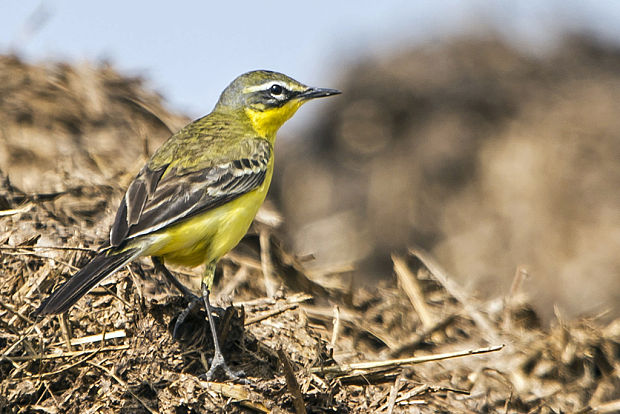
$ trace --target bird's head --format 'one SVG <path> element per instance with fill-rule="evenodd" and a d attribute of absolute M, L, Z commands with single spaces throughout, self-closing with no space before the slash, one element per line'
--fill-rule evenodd
<path fill-rule="evenodd" d="M 244 113 L 249 119 L 255 131 L 263 137 L 272 138 L 285 121 L 292 117 L 301 105 L 311 99 L 339 94 L 339 90 L 309 87 L 283 74 L 271 71 L 259 70 L 246 73 L 238 77 L 223 91 L 217 104 L 216 110 L 226 110 Z"/>

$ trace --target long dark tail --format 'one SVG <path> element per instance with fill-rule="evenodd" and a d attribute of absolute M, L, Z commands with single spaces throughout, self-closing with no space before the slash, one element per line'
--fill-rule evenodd
<path fill-rule="evenodd" d="M 35 312 L 35 314 L 57 314 L 65 312 L 83 296 L 87 293 L 106 277 L 110 275 L 137 257 L 140 253 L 140 249 L 130 249 L 118 252 L 107 250 L 98 254 L 84 267 L 80 270 L 59 288 L 54 291 L 49 297 L 44 300 L 40 306 Z"/>

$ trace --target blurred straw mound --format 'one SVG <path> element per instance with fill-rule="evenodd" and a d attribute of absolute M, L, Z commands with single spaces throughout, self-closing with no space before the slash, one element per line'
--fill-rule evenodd
<path fill-rule="evenodd" d="M 556 303 L 570 316 L 612 309 L 612 315 L 619 316 L 620 288 L 620 191 L 620 50 L 585 36 L 567 36 L 555 50 L 535 57 L 494 38 L 462 38 L 416 47 L 387 58 L 363 60 L 347 74 L 340 87 L 345 92 L 317 119 L 318 126 L 280 155 L 275 190 L 296 252 L 316 254 L 319 268 L 354 263 L 372 280 L 389 270 L 389 253 L 411 244 L 431 251 L 462 283 L 489 296 L 506 292 L 518 265 L 526 267 L 531 277 L 526 286 L 540 312 L 548 320 Z"/>
<path fill-rule="evenodd" d="M 87 63 L 72 66 L 61 63 L 37 66 L 27 65 L 15 56 L 1 56 L 0 61 L 0 124 L 0 169 L 10 174 L 11 181 L 25 192 L 36 192 L 66 189 L 66 183 L 108 184 L 130 169 L 139 168 L 136 158 L 146 157 L 148 152 L 159 146 L 170 134 L 169 128 L 178 129 L 188 120 L 163 108 L 161 97 L 145 89 L 142 79 L 123 77 L 106 64 L 95 67 Z"/>

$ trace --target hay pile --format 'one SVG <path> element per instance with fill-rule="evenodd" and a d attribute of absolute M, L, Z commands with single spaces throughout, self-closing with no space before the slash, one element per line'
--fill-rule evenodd
<path fill-rule="evenodd" d="M 518 273 L 509 295 L 481 303 L 466 294 L 427 253 L 416 250 L 392 257 L 392 268 L 371 288 L 359 288 L 359 271 L 351 267 L 307 272 L 308 257 L 293 257 L 278 240 L 277 220 L 258 221 L 239 247 L 218 268 L 214 301 L 229 307 L 218 323 L 228 361 L 246 372 L 250 385 L 203 381 L 200 377 L 212 352 L 203 312 L 194 314 L 186 324 L 178 341 L 171 337 L 171 324 L 185 304 L 145 260 L 131 265 L 81 300 L 66 316 L 33 320 L 31 313 L 45 296 L 87 261 L 106 234 L 119 197 L 138 167 L 136 159 L 144 158 L 167 133 L 164 124 L 182 123 L 183 118 L 168 113 L 157 96 L 142 89 L 140 79 L 127 80 L 108 67 L 31 66 L 12 56 L 0 59 L 2 129 L 2 177 L 0 187 L 0 354 L 0 412 L 352 412 L 591 412 L 614 412 L 620 403 L 620 323 L 603 324 L 599 319 L 568 321 L 557 318 L 550 329 L 541 328 L 537 315 L 522 297 L 522 273 Z M 267 296 L 267 286 L 276 286 L 273 298 Z M 201 270 L 175 269 L 181 275 Z"/>

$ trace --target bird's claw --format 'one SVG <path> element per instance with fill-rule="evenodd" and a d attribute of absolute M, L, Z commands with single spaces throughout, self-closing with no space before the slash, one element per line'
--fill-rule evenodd
<path fill-rule="evenodd" d="M 224 373 L 225 379 L 234 381 L 243 384 L 249 384 L 248 380 L 244 378 L 245 374 L 242 370 L 234 371 L 230 369 L 226 363 L 224 358 L 221 353 L 216 352 L 211 362 L 209 370 L 204 374 L 200 376 L 208 381 L 211 381 L 215 379 L 220 371 Z"/>

